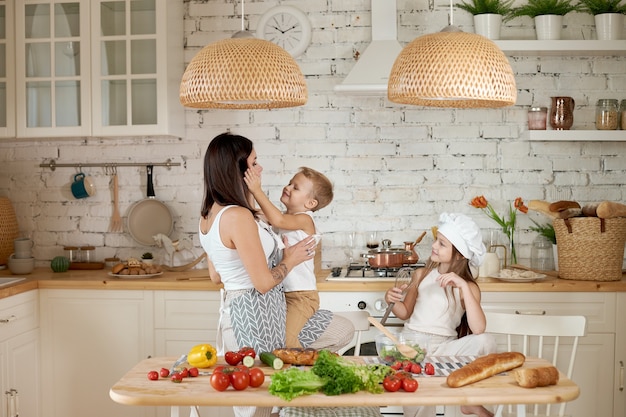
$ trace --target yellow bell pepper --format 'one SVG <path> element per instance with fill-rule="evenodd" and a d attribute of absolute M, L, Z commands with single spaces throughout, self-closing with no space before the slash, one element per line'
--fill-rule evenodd
<path fill-rule="evenodd" d="M 194 346 L 189 352 L 187 356 L 187 361 L 190 366 L 200 368 L 207 368 L 212 366 L 216 364 L 217 360 L 217 354 L 216 350 L 211 344 L 206 343 Z"/>

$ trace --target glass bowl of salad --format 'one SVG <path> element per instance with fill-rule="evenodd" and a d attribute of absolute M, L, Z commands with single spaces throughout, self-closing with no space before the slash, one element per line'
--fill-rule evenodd
<path fill-rule="evenodd" d="M 400 353 L 397 348 L 395 343 L 384 334 L 380 334 L 375 337 L 376 348 L 379 359 L 385 364 L 390 365 L 397 361 L 403 361 L 407 360 L 418 363 L 423 361 L 426 355 L 426 347 L 423 339 L 416 335 L 412 335 L 392 330 L 391 332 L 396 336 L 399 341 L 415 349 L 418 353 L 416 357 L 412 358 L 407 357 Z"/>

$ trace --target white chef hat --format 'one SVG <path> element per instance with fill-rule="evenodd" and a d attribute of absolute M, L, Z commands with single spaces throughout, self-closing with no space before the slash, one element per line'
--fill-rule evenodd
<path fill-rule="evenodd" d="M 464 257 L 468 259 L 471 266 L 477 267 L 482 264 L 486 251 L 482 238 L 481 232 L 478 226 L 471 218 L 466 215 L 458 213 L 441 213 L 439 220 L 439 224 L 437 232 L 445 236 L 456 248 Z"/>

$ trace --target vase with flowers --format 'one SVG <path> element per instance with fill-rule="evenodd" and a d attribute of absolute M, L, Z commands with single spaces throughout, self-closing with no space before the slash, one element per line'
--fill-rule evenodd
<path fill-rule="evenodd" d="M 523 199 L 520 197 L 516 198 L 513 204 L 509 203 L 508 218 L 499 215 L 485 197 L 481 195 L 476 197 L 471 200 L 470 205 L 483 211 L 487 216 L 493 220 L 502 228 L 502 232 L 506 235 L 509 240 L 510 259 L 512 264 L 517 264 L 517 256 L 515 248 L 515 232 L 517 211 L 524 213 L 528 213 L 528 207 L 524 205 Z"/>

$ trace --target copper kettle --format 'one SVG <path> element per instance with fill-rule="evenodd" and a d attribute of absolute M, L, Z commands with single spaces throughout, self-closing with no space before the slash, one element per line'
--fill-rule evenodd
<path fill-rule="evenodd" d="M 413 264 L 419 261 L 419 256 L 415 250 L 415 246 L 423 239 L 427 232 L 423 232 L 416 240 L 415 242 L 407 241 L 404 242 L 404 250 L 408 253 L 404 257 L 404 264 Z"/>

